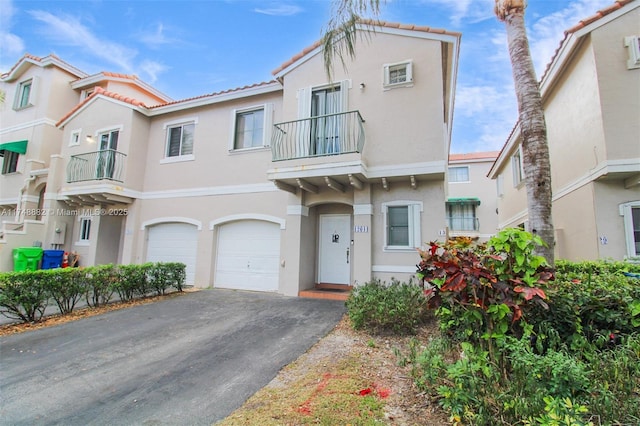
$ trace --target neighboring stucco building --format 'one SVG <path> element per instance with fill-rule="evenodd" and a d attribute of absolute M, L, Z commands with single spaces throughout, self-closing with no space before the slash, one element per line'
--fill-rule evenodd
<path fill-rule="evenodd" d="M 464 236 L 482 242 L 487 240 L 496 233 L 498 224 L 498 217 L 496 187 L 495 183 L 487 175 L 500 152 L 494 151 L 449 155 L 448 180 L 448 192 L 446 206 L 446 214 L 448 231 L 450 237 Z"/>
<path fill-rule="evenodd" d="M 141 83 L 132 84 L 132 77 L 106 73 L 95 76 L 78 75 L 69 85 L 77 99 L 56 115 L 58 152 L 52 152 L 45 197 L 50 214 L 41 219 L 43 248 L 58 247 L 79 253 L 81 265 L 179 260 L 187 265 L 187 284 L 277 292 L 293 296 L 318 284 L 359 285 L 375 277 L 409 279 L 419 258 L 415 249 L 446 233 L 445 206 L 447 160 L 450 144 L 460 34 L 436 29 L 378 22 L 374 33 L 359 44 L 357 57 L 327 79 L 320 44 L 310 46 L 274 71 L 275 80 L 174 102 Z M 0 243 L 0 270 L 10 269 L 11 235 L 6 233 Z"/>
<path fill-rule="evenodd" d="M 574 260 L 597 259 L 621 259 L 640 256 L 640 44 L 640 1 L 621 0 L 566 31 L 565 36 L 543 76 L 540 85 L 547 127 L 552 177 L 553 201 L 553 219 L 556 232 L 556 258 Z M 498 180 L 499 194 L 499 228 L 523 225 L 527 229 L 527 205 L 519 147 L 521 142 L 520 129 L 517 124 L 490 172 L 490 177 Z"/>

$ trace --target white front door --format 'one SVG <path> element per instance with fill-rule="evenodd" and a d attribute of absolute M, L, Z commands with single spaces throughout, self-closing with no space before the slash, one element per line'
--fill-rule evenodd
<path fill-rule="evenodd" d="M 351 215 L 320 215 L 319 238 L 319 256 L 318 283 L 337 284 L 350 284 L 351 240 Z"/>

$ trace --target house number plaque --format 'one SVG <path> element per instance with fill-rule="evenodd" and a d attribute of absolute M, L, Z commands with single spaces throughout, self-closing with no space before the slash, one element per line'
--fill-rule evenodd
<path fill-rule="evenodd" d="M 362 225 L 357 225 L 355 226 L 354 227 L 354 232 L 357 233 L 368 233 L 369 231 L 369 230 L 368 226 Z"/>

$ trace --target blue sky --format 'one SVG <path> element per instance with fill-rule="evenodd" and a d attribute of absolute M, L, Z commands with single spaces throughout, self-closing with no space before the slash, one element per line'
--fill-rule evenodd
<path fill-rule="evenodd" d="M 186 0 L 137 1 L 107 0 L 48 1 L 0 0 L 0 72 L 6 72 L 26 53 L 42 57 L 52 53 L 89 74 L 106 71 L 134 74 L 176 100 L 272 80 L 271 71 L 320 38 L 331 13 L 332 3 L 328 0 Z M 394 0 L 383 3 L 381 20 L 421 25 L 461 32 L 462 37 L 451 152 L 458 153 L 501 149 L 517 118 L 517 110 L 503 24 L 493 14 L 494 0 Z M 531 51 L 539 78 L 563 37 L 563 31 L 610 4 L 614 0 L 529 0 L 526 19 Z"/>

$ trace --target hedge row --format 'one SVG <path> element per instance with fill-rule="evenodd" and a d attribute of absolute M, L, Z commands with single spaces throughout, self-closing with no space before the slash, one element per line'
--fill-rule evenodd
<path fill-rule="evenodd" d="M 102 265 L 83 268 L 70 268 L 0 273 L 0 314 L 12 319 L 20 320 L 24 322 L 36 322 L 41 320 L 50 301 L 54 300 L 61 315 L 72 312 L 77 303 L 84 297 L 88 306 L 95 307 L 109 303 L 116 293 L 122 301 L 154 295 L 161 295 L 171 288 L 181 292 L 185 279 L 185 265 L 181 263 L 168 262 L 164 263 L 147 263 L 139 265 Z"/>

